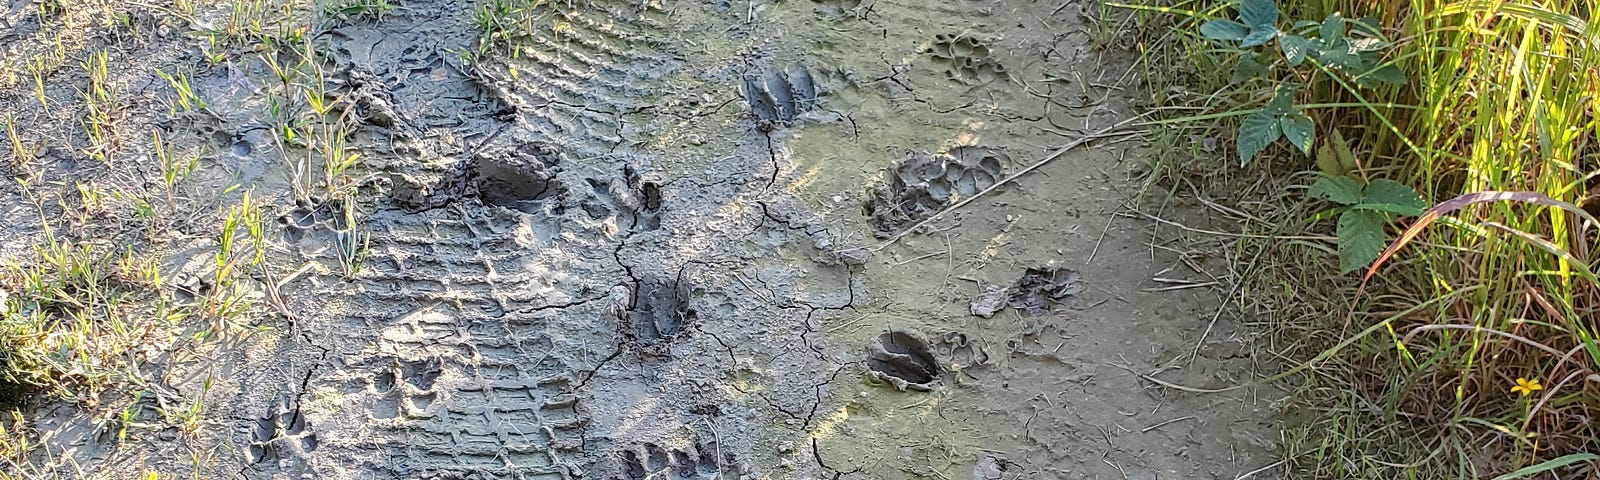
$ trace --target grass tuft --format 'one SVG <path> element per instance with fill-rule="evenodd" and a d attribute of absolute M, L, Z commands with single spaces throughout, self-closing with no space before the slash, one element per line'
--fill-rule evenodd
<path fill-rule="evenodd" d="M 1372 19 L 1396 45 L 1382 59 L 1405 72 L 1404 85 L 1358 88 L 1332 72 L 1294 78 L 1303 83 L 1295 100 L 1316 122 L 1319 140 L 1343 134 L 1357 159 L 1350 175 L 1364 181 L 1387 179 L 1407 185 L 1441 206 L 1419 221 L 1403 218 L 1387 222 L 1387 241 L 1406 231 L 1409 246 L 1393 254 L 1361 295 L 1359 278 L 1341 274 L 1330 242 L 1282 237 L 1335 233 L 1329 203 L 1307 198 L 1313 162 L 1281 145 L 1267 150 L 1270 161 L 1239 172 L 1169 156 L 1160 171 L 1173 180 L 1199 175 L 1211 185 L 1244 186 L 1236 202 L 1252 215 L 1246 227 L 1266 240 L 1239 240 L 1237 258 L 1270 258 L 1243 290 L 1260 312 L 1275 318 L 1280 350 L 1293 359 L 1309 359 L 1367 326 L 1387 321 L 1386 334 L 1365 339 L 1309 371 L 1296 398 L 1302 413 L 1282 444 L 1295 478 L 1489 478 L 1501 475 L 1577 477 L 1596 474 L 1593 455 L 1600 449 L 1600 284 L 1596 283 L 1597 226 L 1585 214 L 1600 212 L 1600 101 L 1600 5 L 1570 0 L 1354 2 L 1347 0 L 1279 3 L 1286 19 L 1322 18 L 1335 13 Z M 1137 6 L 1141 14 L 1165 16 L 1176 24 L 1144 58 L 1153 101 L 1195 138 L 1230 139 L 1234 119 L 1271 93 L 1276 84 L 1232 75 L 1240 65 L 1262 58 L 1200 38 L 1200 23 L 1233 15 L 1234 5 L 1212 0 Z M 1219 156 L 1231 148 L 1184 144 L 1177 139 L 1167 155 Z M 1266 62 L 1263 67 L 1287 73 L 1287 65 Z"/>
<path fill-rule="evenodd" d="M 35 248 L 32 260 L 5 264 L 0 272 L 0 290 L 7 292 L 0 314 L 0 363 L 4 363 L 3 379 L 14 384 L 25 385 L 54 396 L 92 404 L 110 383 L 137 376 L 137 362 L 132 354 L 134 347 L 148 341 L 151 330 L 143 325 L 150 318 L 164 318 L 171 305 L 159 299 L 160 276 L 152 276 L 153 268 L 141 265 L 131 256 L 120 259 L 96 246 L 75 243 L 52 236 Z"/>

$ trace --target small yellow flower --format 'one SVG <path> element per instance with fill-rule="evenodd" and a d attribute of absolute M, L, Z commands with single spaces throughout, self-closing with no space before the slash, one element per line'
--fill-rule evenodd
<path fill-rule="evenodd" d="M 1512 393 L 1520 393 L 1524 396 L 1530 395 L 1535 391 L 1542 390 L 1543 388 L 1538 379 L 1527 379 L 1519 376 L 1516 380 L 1516 385 L 1511 388 Z"/>

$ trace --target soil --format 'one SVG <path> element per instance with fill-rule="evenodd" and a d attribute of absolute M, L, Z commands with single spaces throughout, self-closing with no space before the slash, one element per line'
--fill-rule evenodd
<path fill-rule="evenodd" d="M 347 279 L 339 265 L 339 235 L 353 227 L 330 206 L 294 197 L 282 147 L 272 141 L 263 89 L 277 80 L 255 53 L 210 64 L 180 23 L 134 7 L 133 28 L 69 39 L 68 61 L 43 85 L 53 105 L 41 106 L 24 69 L 0 93 L 0 114 L 47 144 L 38 169 L 45 185 L 156 179 L 146 141 L 127 141 L 117 162 L 99 163 L 83 156 L 80 59 L 107 48 L 129 112 L 125 132 L 162 129 L 176 145 L 206 152 L 186 192 L 207 208 L 236 203 L 244 190 L 272 208 L 277 277 L 308 267 L 280 288 L 288 313 L 262 304 L 218 346 L 152 354 L 147 375 L 185 398 L 204 398 L 205 429 L 177 435 L 145 400 L 131 408 L 142 427 L 123 439 L 105 425 L 118 413 L 76 402 L 41 402 L 32 409 L 38 471 L 127 479 L 149 470 L 176 477 L 658 479 L 743 478 L 1022 478 L 1231 479 L 1273 464 L 1277 423 L 1270 390 L 1200 396 L 1159 388 L 1134 371 L 1201 388 L 1248 382 L 1260 364 L 1246 330 L 1227 314 L 1214 321 L 1221 293 L 1205 272 L 1227 267 L 1126 214 L 1141 186 L 1138 136 L 1116 136 L 1072 150 L 958 209 L 950 209 L 1080 137 L 1137 115 L 1135 54 L 1102 45 L 1113 31 L 1098 5 L 1021 0 L 922 2 L 817 0 L 557 3 L 512 53 L 465 60 L 478 46 L 477 6 L 439 0 L 407 0 L 381 17 L 345 18 L 315 33 L 333 88 L 362 119 L 349 144 L 363 153 L 359 228 L 371 237 L 367 262 Z M 7 66 L 59 45 L 61 18 L 39 16 L 30 2 L 12 1 L 0 18 Z M 214 250 L 215 210 L 205 210 L 148 245 L 176 278 Z M 7 182 L 4 251 L 19 259 L 55 211 Z M 172 115 L 159 100 L 172 95 L 156 69 L 188 71 L 215 115 Z M 128 232 L 99 232 L 88 236 L 112 242 Z M 1199 288 L 1171 288 L 1176 277 Z"/>

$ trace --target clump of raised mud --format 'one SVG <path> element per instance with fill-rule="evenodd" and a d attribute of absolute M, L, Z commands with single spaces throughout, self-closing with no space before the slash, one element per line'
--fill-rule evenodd
<path fill-rule="evenodd" d="M 550 147 L 538 142 L 502 145 L 498 149 L 479 152 L 470 165 L 468 185 L 472 186 L 477 198 L 484 204 L 498 206 L 527 213 L 538 213 L 541 201 L 561 194 L 563 188 L 555 178 L 560 166 L 558 154 Z"/>
<path fill-rule="evenodd" d="M 1008 306 L 1026 315 L 1033 316 L 1045 315 L 1051 313 L 1054 305 L 1070 303 L 1083 293 L 1085 288 L 1077 271 L 1065 268 L 1028 268 L 1012 287 L 990 285 L 976 298 L 970 304 L 970 310 L 973 315 L 987 318 Z"/>

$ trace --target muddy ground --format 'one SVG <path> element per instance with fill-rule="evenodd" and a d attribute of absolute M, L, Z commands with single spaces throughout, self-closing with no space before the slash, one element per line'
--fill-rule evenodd
<path fill-rule="evenodd" d="M 318 149 L 275 138 L 275 73 L 269 65 L 284 50 L 248 40 L 231 45 L 194 32 L 230 26 L 239 5 L 86 4 L 60 11 L 12 0 L 0 12 L 1 118 L 13 118 L 34 160 L 22 165 L 14 148 L 5 195 L 4 249 L 9 260 L 22 263 L 47 226 L 90 245 L 140 245 L 173 279 L 207 278 L 222 215 L 248 192 L 271 219 L 266 260 L 246 314 L 228 322 L 214 341 L 159 344 L 139 353 L 139 375 L 176 399 L 203 399 L 201 429 L 178 429 L 150 397 L 34 401 L 28 415 L 37 446 L 23 475 L 124 479 L 155 471 L 163 478 L 947 478 L 1235 479 L 1275 477 L 1276 391 L 1249 389 L 1218 395 L 1183 394 L 1142 381 L 1135 371 L 1185 385 L 1218 387 L 1249 381 L 1266 362 L 1233 314 L 1216 315 L 1230 280 L 1225 261 L 1133 209 L 1203 225 L 1206 212 L 1146 184 L 1142 135 L 1123 129 L 1065 151 L 1061 147 L 1139 115 L 1140 71 L 1120 39 L 1123 17 L 1094 3 L 1014 0 L 925 2 L 834 0 L 543 3 L 401 0 L 380 15 L 293 3 L 263 32 L 305 36 L 338 116 L 352 126 L 333 135 L 363 155 L 348 177 L 350 198 L 320 196 L 294 160 Z M 200 162 L 155 221 L 111 211 L 90 223 L 67 220 L 84 208 L 77 184 L 148 193 L 162 180 L 147 137 L 153 129 Z M 84 92 L 95 85 L 81 64 L 104 50 L 117 96 L 114 130 L 128 141 L 97 142 L 86 133 Z M 485 48 L 483 14 L 506 4 L 532 12 Z M 187 72 L 207 112 L 174 110 L 175 86 L 154 72 Z M 30 60 L 62 57 L 34 80 Z M 996 189 L 994 184 L 1048 158 L 1042 166 Z"/>

